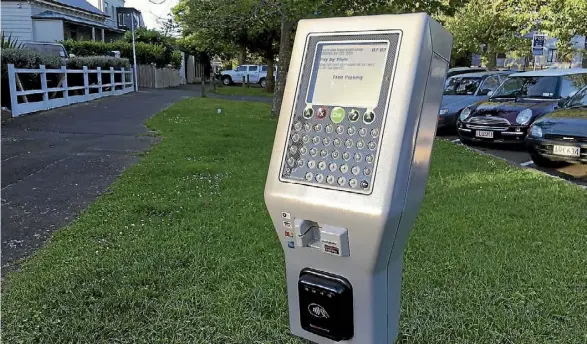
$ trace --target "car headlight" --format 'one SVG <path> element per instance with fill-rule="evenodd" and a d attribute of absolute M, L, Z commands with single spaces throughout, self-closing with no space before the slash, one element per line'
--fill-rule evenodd
<path fill-rule="evenodd" d="M 446 108 L 441 108 L 443 109 L 440 109 L 439 113 L 440 115 L 444 115 L 448 113 L 450 111 Z"/>
<path fill-rule="evenodd" d="M 530 134 L 531 136 L 541 138 L 543 135 L 541 127 L 537 125 L 533 125 L 530 130 Z"/>
<path fill-rule="evenodd" d="M 462 121 L 466 120 L 469 116 L 471 113 L 471 111 L 469 107 L 466 107 L 466 108 L 462 110 L 460 115 L 459 118 Z"/>
<path fill-rule="evenodd" d="M 527 109 L 520 111 L 516 118 L 516 122 L 519 124 L 523 125 L 528 124 L 532 116 L 532 112 L 530 109 Z"/>

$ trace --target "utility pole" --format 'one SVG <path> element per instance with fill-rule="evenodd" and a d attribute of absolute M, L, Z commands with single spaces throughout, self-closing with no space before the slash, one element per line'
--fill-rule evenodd
<path fill-rule="evenodd" d="M 136 65 L 137 64 L 136 59 L 135 37 L 135 26 L 134 13 L 131 13 L 131 29 L 132 39 L 133 59 L 133 70 L 135 90 L 136 91 L 138 92 L 138 77 Z"/>

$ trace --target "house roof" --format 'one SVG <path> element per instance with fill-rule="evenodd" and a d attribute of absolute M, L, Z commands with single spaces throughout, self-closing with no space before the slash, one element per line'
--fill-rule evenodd
<path fill-rule="evenodd" d="M 72 7 L 96 14 L 102 15 L 105 16 L 105 13 L 100 10 L 89 3 L 85 0 L 51 0 L 49 1 L 53 2 L 71 7 Z"/>
<path fill-rule="evenodd" d="M 587 68 L 576 68 L 572 69 L 549 69 L 533 71 L 523 72 L 511 74 L 510 73 L 510 77 L 528 77 L 551 76 L 560 76 L 565 75 L 578 74 L 587 73 Z"/>
<path fill-rule="evenodd" d="M 124 32 L 124 30 L 119 29 L 108 26 L 101 22 L 91 20 L 79 17 L 77 17 L 57 12 L 47 10 L 42 12 L 37 15 L 32 16 L 32 19 L 57 20 L 61 20 L 78 24 L 81 24 L 98 28 L 108 29 L 109 30 L 119 32 Z"/>

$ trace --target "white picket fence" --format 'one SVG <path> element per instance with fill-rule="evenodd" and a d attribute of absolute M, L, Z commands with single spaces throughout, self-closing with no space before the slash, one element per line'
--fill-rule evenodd
<path fill-rule="evenodd" d="M 11 102 L 12 117 L 16 117 L 28 113 L 70 105 L 76 103 L 85 102 L 106 96 L 125 94 L 134 91 L 133 75 L 132 70 L 127 70 L 123 68 L 120 71 L 113 68 L 103 70 L 99 67 L 91 70 L 84 66 L 82 70 L 67 69 L 64 65 L 59 69 L 46 69 L 43 64 L 37 69 L 23 69 L 15 68 L 13 64 L 8 64 L 8 73 Z M 25 90 L 17 74 L 32 74 L 40 74 L 40 79 L 41 89 L 29 90 Z M 83 86 L 69 86 L 67 74 L 83 74 Z M 47 74 L 61 74 L 61 79 L 57 87 L 48 88 L 47 83 Z M 42 101 L 29 101 L 26 95 L 42 94 Z M 97 84 L 89 84 L 89 74 L 97 74 Z M 110 83 L 106 84 L 102 83 L 102 78 L 103 74 L 110 74 Z M 55 98 L 56 92 L 63 92 L 63 98 Z M 69 95 L 70 91 L 76 91 L 83 94 Z M 121 82 L 115 82 L 116 75 L 120 75 Z M 90 89 L 97 89 L 97 92 L 91 93 Z M 20 98 L 24 101 L 19 103 Z M 83 89 L 83 93 L 78 91 Z"/>

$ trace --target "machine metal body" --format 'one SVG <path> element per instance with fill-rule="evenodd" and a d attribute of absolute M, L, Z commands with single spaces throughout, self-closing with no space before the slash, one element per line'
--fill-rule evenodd
<path fill-rule="evenodd" d="M 430 158 L 452 43 L 452 36 L 426 14 L 406 14 L 305 20 L 299 21 L 265 189 L 265 201 L 285 254 L 290 326 L 292 333 L 317 343 L 393 343 L 398 336 L 402 264 L 404 249 L 422 201 L 427 180 Z"/>

